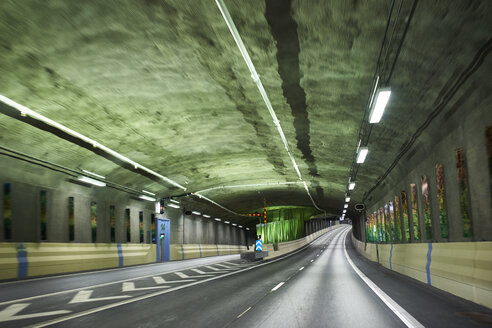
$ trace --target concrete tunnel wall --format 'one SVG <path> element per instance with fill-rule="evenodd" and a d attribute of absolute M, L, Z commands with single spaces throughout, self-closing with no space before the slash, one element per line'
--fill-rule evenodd
<path fill-rule="evenodd" d="M 68 223 L 68 197 L 74 197 L 74 226 L 75 234 L 74 243 L 91 243 L 91 223 L 90 202 L 97 202 L 97 243 L 111 243 L 109 206 L 115 206 L 115 243 L 127 243 L 126 234 L 125 209 L 130 208 L 131 243 L 140 243 L 139 226 L 139 212 L 143 211 L 144 243 L 151 243 L 151 215 L 155 211 L 154 203 L 137 199 L 122 191 L 107 187 L 103 188 L 86 186 L 68 181 L 69 176 L 31 163 L 0 155 L 0 242 L 69 242 Z M 183 209 L 168 208 L 163 215 L 155 215 L 171 220 L 171 244 L 206 244 L 249 245 L 253 244 L 254 236 L 248 241 L 248 234 L 246 230 L 202 217 L 183 215 Z M 9 182 L 11 187 L 11 210 L 12 234 L 10 239 L 5 239 L 4 226 L 4 218 L 6 214 L 4 206 L 4 186 Z M 47 190 L 47 240 L 41 240 L 40 229 L 40 190 Z"/>
<path fill-rule="evenodd" d="M 435 118 L 416 140 L 413 146 L 407 151 L 394 168 L 382 182 L 366 199 L 366 217 L 360 216 L 359 224 L 355 227 L 354 232 L 359 240 L 365 240 L 365 218 L 399 196 L 401 205 L 401 192 L 405 190 L 408 196 L 410 225 L 412 225 L 411 200 L 411 191 L 410 184 L 416 184 L 418 216 L 421 237 L 419 242 L 472 241 L 492 241 L 492 223 L 491 170 L 492 142 L 491 137 L 492 117 L 490 109 L 490 96 L 481 98 L 481 102 L 471 103 L 465 100 L 447 112 L 443 112 Z M 469 212 L 471 216 L 472 237 L 465 237 L 463 233 L 463 220 L 460 205 L 460 201 L 456 154 L 456 149 L 462 149 L 464 154 L 468 187 Z M 449 237 L 444 239 L 441 235 L 439 220 L 439 207 L 436 188 L 436 163 L 442 164 L 444 172 L 445 200 L 449 225 Z M 432 239 L 425 239 L 424 212 L 421 178 L 423 174 L 427 176 L 429 191 L 430 211 L 432 226 Z M 411 228 L 411 242 L 416 242 Z"/>

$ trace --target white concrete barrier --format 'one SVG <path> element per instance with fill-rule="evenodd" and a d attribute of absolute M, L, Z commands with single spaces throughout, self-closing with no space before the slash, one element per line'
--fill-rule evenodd
<path fill-rule="evenodd" d="M 373 261 L 378 261 L 377 253 L 379 253 L 379 263 L 387 268 L 408 276 L 476 303 L 492 308 L 492 242 L 460 242 L 438 243 L 390 244 L 382 244 L 364 243 L 358 240 L 352 235 L 352 240 L 355 248 L 364 256 Z"/>

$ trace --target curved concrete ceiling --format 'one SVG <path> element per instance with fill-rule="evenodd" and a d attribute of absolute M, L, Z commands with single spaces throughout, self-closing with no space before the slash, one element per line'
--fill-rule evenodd
<path fill-rule="evenodd" d="M 0 2 L 0 93 L 9 98 L 114 150 L 186 187 L 186 193 L 221 186 L 260 184 L 238 188 L 218 188 L 202 192 L 205 196 L 236 212 L 243 213 L 262 207 L 264 197 L 269 205 L 313 205 L 302 184 L 276 185 L 270 183 L 299 181 L 279 134 L 219 10 L 214 1 L 111 1 L 22 1 Z M 397 159 L 401 150 L 431 114 L 449 95 L 479 97 L 471 91 L 453 87 L 453 81 L 473 63 L 477 55 L 490 39 L 492 3 L 485 1 L 418 2 L 407 31 L 406 27 L 414 1 L 395 1 L 386 40 L 382 43 L 392 1 L 349 2 L 269 1 L 226 1 L 227 6 L 264 85 L 301 173 L 316 204 L 330 215 L 340 215 L 359 137 L 359 130 L 372 89 L 378 57 L 383 43 L 379 74 L 392 89 L 393 93 L 382 121 L 371 129 L 371 152 L 365 164 L 358 169 L 356 189 L 351 194 L 353 202 L 362 201 Z M 90 170 L 124 186 L 152 191 L 163 197 L 182 195 L 184 191 L 161 180 L 156 181 L 129 167 L 32 120 L 15 115 L 2 106 L 0 145 L 71 168 Z M 478 72 L 486 85 L 491 83 L 486 69 Z M 416 141 L 425 144 L 432 136 L 427 131 Z"/>

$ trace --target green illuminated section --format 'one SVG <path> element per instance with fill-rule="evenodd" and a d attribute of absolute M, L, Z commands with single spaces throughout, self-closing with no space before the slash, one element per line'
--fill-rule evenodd
<path fill-rule="evenodd" d="M 294 219 L 290 220 L 276 221 L 265 224 L 257 224 L 256 228 L 257 230 L 257 234 L 262 236 L 262 240 L 264 244 L 269 244 L 288 241 L 295 240 L 304 237 L 304 219 Z"/>

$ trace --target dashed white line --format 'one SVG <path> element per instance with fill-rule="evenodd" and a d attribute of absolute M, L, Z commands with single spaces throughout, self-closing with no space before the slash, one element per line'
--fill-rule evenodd
<path fill-rule="evenodd" d="M 305 268 L 303 267 L 302 267 L 298 270 L 301 271 Z"/>
<path fill-rule="evenodd" d="M 281 287 L 285 282 L 282 282 L 277 285 L 271 290 L 272 292 L 275 291 Z"/>
<path fill-rule="evenodd" d="M 236 317 L 239 318 L 242 316 L 252 308 L 253 307 L 249 307 L 239 315 Z"/>

